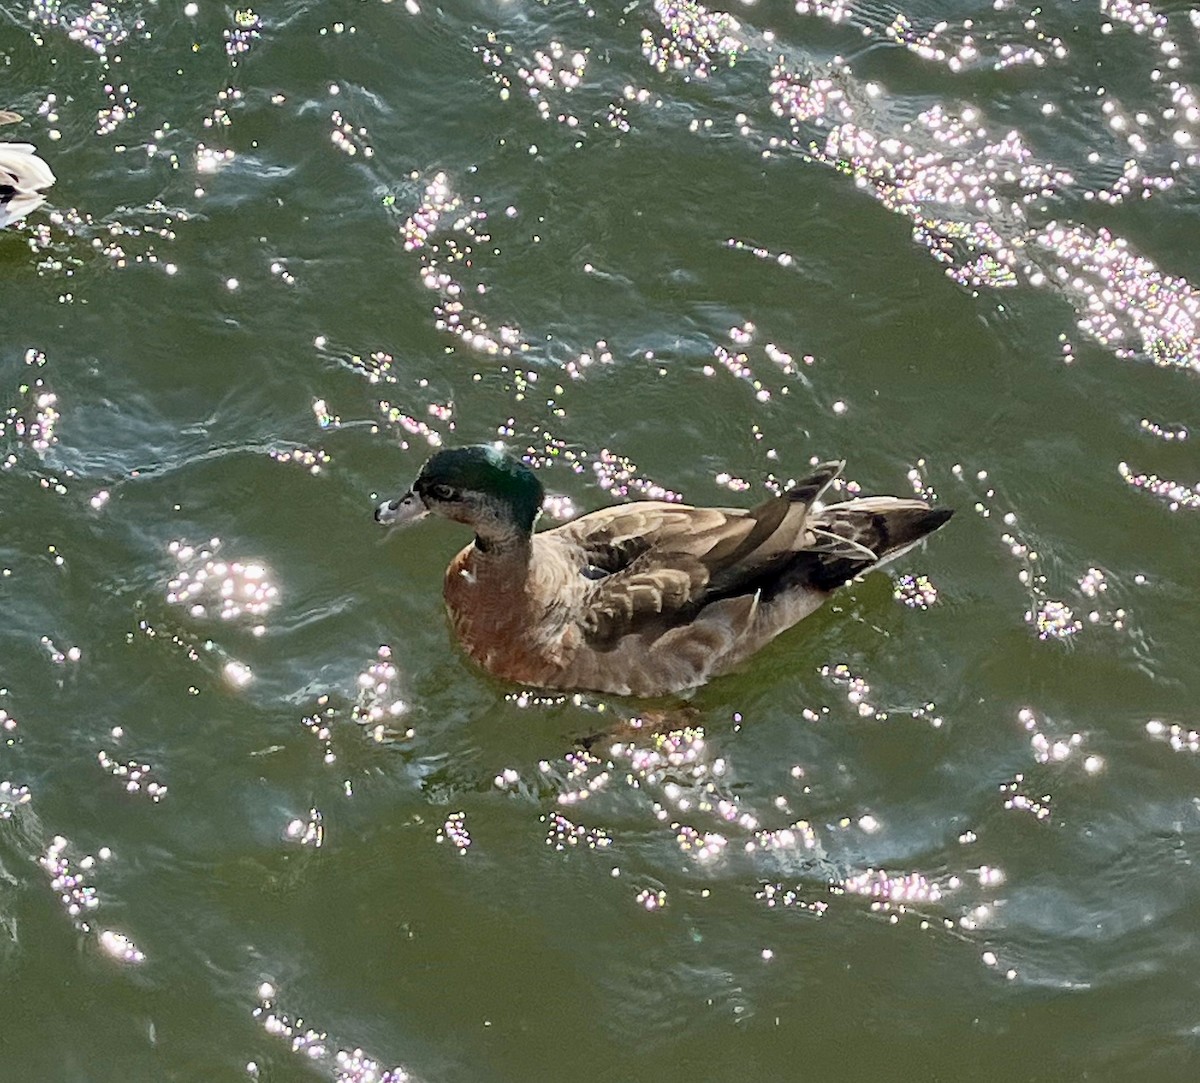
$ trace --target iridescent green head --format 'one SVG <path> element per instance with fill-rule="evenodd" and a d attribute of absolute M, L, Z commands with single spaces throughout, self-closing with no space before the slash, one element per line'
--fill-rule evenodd
<path fill-rule="evenodd" d="M 440 450 L 426 462 L 408 493 L 399 499 L 382 503 L 375 512 L 377 521 L 391 526 L 413 521 L 427 514 L 436 514 L 472 527 L 480 538 L 487 539 L 516 530 L 530 534 L 545 497 L 544 488 L 534 473 L 519 460 L 490 444 Z"/>

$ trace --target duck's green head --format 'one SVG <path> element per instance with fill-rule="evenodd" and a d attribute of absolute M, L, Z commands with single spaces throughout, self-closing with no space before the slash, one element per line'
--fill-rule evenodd
<path fill-rule="evenodd" d="M 386 525 L 402 525 L 433 513 L 475 528 L 478 537 L 484 540 L 515 532 L 530 533 L 545 498 L 544 488 L 534 473 L 520 461 L 490 444 L 440 450 L 425 463 L 408 493 L 397 499 L 381 503 L 376 510 L 376 520 Z"/>

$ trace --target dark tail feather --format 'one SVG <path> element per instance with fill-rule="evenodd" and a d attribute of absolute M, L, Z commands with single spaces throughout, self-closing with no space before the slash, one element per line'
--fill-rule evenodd
<path fill-rule="evenodd" d="M 789 501 L 810 504 L 820 497 L 826 488 L 839 476 L 845 465 L 844 460 L 823 462 L 816 465 L 811 474 L 798 482 L 784 494 Z"/>
<path fill-rule="evenodd" d="M 807 555 L 814 558 L 805 571 L 812 586 L 827 591 L 835 589 L 856 576 L 881 566 L 903 554 L 946 523 L 953 514 L 953 509 L 929 507 L 925 502 L 889 497 L 872 497 L 826 507 L 809 525 L 819 539 L 816 550 Z"/>
<path fill-rule="evenodd" d="M 844 462 L 832 461 L 819 464 L 813 468 L 813 472 L 779 497 L 770 497 L 747 514 L 755 522 L 751 530 L 741 538 L 734 536 L 714 545 L 705 558 L 711 566 L 721 569 L 710 582 L 710 594 L 719 594 L 735 585 L 739 590 L 748 589 L 748 583 L 739 564 L 747 560 L 760 565 L 769 561 L 786 559 L 788 548 L 804 526 L 809 507 L 841 472 Z M 772 548 L 773 554 L 763 558 L 763 546 Z"/>

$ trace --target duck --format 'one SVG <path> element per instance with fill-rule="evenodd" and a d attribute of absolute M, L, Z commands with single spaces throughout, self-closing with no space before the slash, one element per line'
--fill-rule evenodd
<path fill-rule="evenodd" d="M 954 512 L 917 499 L 875 495 L 826 504 L 820 501 L 844 469 L 844 461 L 821 462 L 789 488 L 749 509 L 702 507 L 656 500 L 636 500 L 594 511 L 549 529 L 535 531 L 546 490 L 532 468 L 497 445 L 441 448 L 424 463 L 409 490 L 376 506 L 375 521 L 392 529 L 434 516 L 464 525 L 475 537 L 451 561 L 444 576 L 444 600 L 452 630 L 465 653 L 487 672 L 504 681 L 546 690 L 646 697 L 679 696 L 739 667 L 769 642 L 820 608 L 838 587 L 901 556 L 945 524 Z"/>
<path fill-rule="evenodd" d="M 0 142 L 0 229 L 24 218 L 46 202 L 41 190 L 53 185 L 56 179 L 48 164 L 37 155 L 35 146 L 27 143 Z M 21 121 L 19 114 L 6 110 L 0 110 L 0 125 Z"/>

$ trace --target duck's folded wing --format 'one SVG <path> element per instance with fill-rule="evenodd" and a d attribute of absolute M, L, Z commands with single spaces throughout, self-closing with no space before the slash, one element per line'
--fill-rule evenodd
<path fill-rule="evenodd" d="M 697 608 L 712 578 L 705 559 L 716 545 L 735 543 L 754 527 L 745 513 L 646 501 L 607 509 L 586 516 L 554 532 L 574 554 L 588 582 L 580 604 L 579 624 L 589 644 L 602 648 L 625 636 L 645 630 L 651 624 L 668 628 Z"/>
<path fill-rule="evenodd" d="M 842 470 L 844 462 L 832 461 L 816 465 L 812 474 L 798 482 L 780 496 L 771 498 L 743 514 L 754 526 L 736 542 L 727 539 L 710 553 L 707 561 L 712 573 L 708 588 L 710 596 L 728 596 L 754 592 L 768 586 L 800 549 L 809 547 L 814 540 L 807 529 L 813 505 Z"/>
<path fill-rule="evenodd" d="M 749 510 L 697 508 L 658 502 L 639 502 L 591 514 L 556 531 L 586 560 L 586 569 L 597 573 L 589 587 L 580 624 L 589 643 L 600 648 L 625 636 L 651 630 L 661 632 L 694 619 L 703 607 L 727 599 L 745 597 L 747 612 L 753 612 L 759 593 L 777 577 L 806 539 L 805 525 L 811 504 L 837 473 L 841 464 L 830 462 L 786 493 Z"/>

